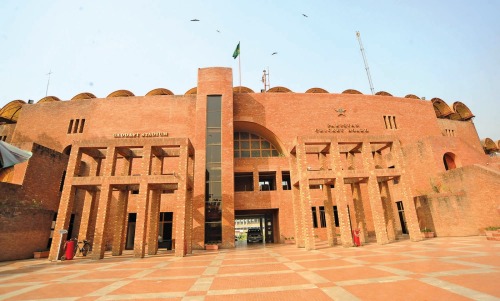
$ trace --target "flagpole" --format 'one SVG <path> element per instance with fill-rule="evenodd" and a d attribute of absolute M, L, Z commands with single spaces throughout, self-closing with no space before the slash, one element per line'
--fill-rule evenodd
<path fill-rule="evenodd" d="M 239 93 L 241 93 L 241 50 L 239 56 L 238 54 L 239 64 Z"/>

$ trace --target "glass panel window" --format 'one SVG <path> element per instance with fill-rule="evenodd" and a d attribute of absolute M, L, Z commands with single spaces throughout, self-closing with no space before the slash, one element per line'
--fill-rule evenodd
<path fill-rule="evenodd" d="M 264 157 L 278 157 L 279 153 L 275 146 L 264 138 L 258 135 L 253 133 L 243 132 L 234 132 L 234 151 L 241 150 L 249 151 L 249 156 L 253 158 Z M 249 157 L 244 155 L 240 152 L 238 157 Z"/>

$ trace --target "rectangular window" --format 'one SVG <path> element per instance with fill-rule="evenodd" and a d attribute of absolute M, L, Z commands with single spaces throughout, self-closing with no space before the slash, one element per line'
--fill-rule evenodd
<path fill-rule="evenodd" d="M 78 119 L 76 119 L 75 122 L 73 133 L 77 133 L 79 125 L 80 120 Z"/>
<path fill-rule="evenodd" d="M 313 226 L 314 228 L 318 228 L 318 224 L 316 212 L 316 207 L 311 207 L 312 212 L 312 216 Z"/>
<path fill-rule="evenodd" d="M 206 125 L 206 162 L 205 197 L 205 243 L 212 242 L 222 242 L 222 191 L 221 172 L 222 150 L 221 144 L 222 142 L 221 136 L 222 122 L 222 95 L 207 95 Z"/>
<path fill-rule="evenodd" d="M 83 133 L 85 123 L 85 119 L 82 119 L 81 122 L 80 126 L 79 133 Z"/>
<path fill-rule="evenodd" d="M 339 227 L 339 220 L 337 206 L 333 206 L 334 214 L 334 218 L 335 226 L 338 227 Z"/>
<path fill-rule="evenodd" d="M 74 120 L 72 118 L 69 123 L 68 129 L 67 132 L 69 134 L 73 133 L 72 132 Z"/>
<path fill-rule="evenodd" d="M 249 172 L 244 172 L 240 173 L 235 173 L 234 177 L 234 181 L 235 191 L 253 191 L 253 173 Z"/>
<path fill-rule="evenodd" d="M 276 190 L 276 172 L 259 172 L 259 190 L 262 191 L 272 191 Z"/>
<path fill-rule="evenodd" d="M 396 121 L 396 117 L 391 115 L 386 115 L 382 117 L 384 118 L 385 129 L 397 129 Z"/>
<path fill-rule="evenodd" d="M 282 189 L 285 190 L 291 190 L 291 184 L 290 171 L 282 171 Z"/>
<path fill-rule="evenodd" d="M 324 206 L 320 206 L 319 208 L 320 214 L 320 224 L 321 228 L 326 228 L 326 216 Z"/>

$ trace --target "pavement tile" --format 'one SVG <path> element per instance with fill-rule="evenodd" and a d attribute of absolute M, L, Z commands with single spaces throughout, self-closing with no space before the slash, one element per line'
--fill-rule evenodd
<path fill-rule="evenodd" d="M 282 273 L 277 275 L 273 274 L 266 274 L 251 276 L 216 276 L 209 290 L 226 290 L 231 289 L 250 288 L 267 287 L 284 286 L 293 285 L 308 284 L 309 282 L 305 279 L 299 275 L 292 273 L 284 274 Z"/>
<path fill-rule="evenodd" d="M 395 276 L 395 274 L 388 272 L 375 269 L 368 267 L 349 267 L 347 268 L 328 269 L 322 270 L 316 270 L 315 273 L 333 282 L 337 282 L 350 280 L 354 280 L 376 278 L 387 277 L 391 276 Z"/>
<path fill-rule="evenodd" d="M 453 293 L 443 289 L 414 280 L 403 280 L 394 282 L 365 284 L 348 286 L 342 287 L 355 296 L 362 300 L 378 301 L 397 300 L 418 300 L 435 301 L 452 300 L 457 301 L 470 299 Z"/>
<path fill-rule="evenodd" d="M 444 262 L 439 260 L 433 259 L 428 260 L 418 261 L 413 262 L 397 263 L 388 263 L 387 266 L 398 269 L 408 271 L 415 273 L 430 273 L 444 271 L 461 270 L 474 269 L 474 267 L 453 263 Z"/>
<path fill-rule="evenodd" d="M 286 265 L 279 263 L 271 263 L 269 264 L 263 264 L 245 265 L 241 265 L 223 266 L 218 269 L 218 274 L 230 274 L 243 273 L 241 272 L 247 273 L 251 273 L 268 272 L 277 271 L 290 270 Z"/>
<path fill-rule="evenodd" d="M 494 296 L 500 299 L 500 271 L 491 273 L 473 274 L 439 277 L 439 279 L 465 287 Z"/>
<path fill-rule="evenodd" d="M 225 295 L 209 295 L 205 297 L 205 301 L 248 301 L 263 300 L 280 301 L 303 300 L 312 300 L 317 301 L 328 300 L 332 300 L 329 296 L 319 289 L 306 289 L 304 290 L 290 290 L 273 292 L 251 293 L 241 293 Z"/>
<path fill-rule="evenodd" d="M 67 297 L 77 297 L 84 296 L 108 285 L 110 283 L 100 282 L 88 282 L 83 285 L 79 283 L 64 283 L 50 284 L 45 286 L 13 297 L 8 300 L 33 300 L 40 299 L 57 298 L 62 296 Z"/>
<path fill-rule="evenodd" d="M 175 257 L 172 251 L 142 258 L 132 257 L 132 251 L 126 250 L 123 256 L 113 256 L 107 251 L 103 260 L 92 260 L 84 258 L 61 262 L 50 262 L 46 260 L 26 260 L 0 263 L 0 300 L 117 300 L 121 299 L 138 300 L 158 300 L 162 299 L 190 301 L 219 300 L 360 300 L 364 301 L 391 300 L 500 300 L 498 287 L 500 282 L 500 244 L 477 237 L 434 238 L 419 242 L 403 240 L 385 245 L 371 243 L 358 248 L 338 246 L 328 247 L 325 242 L 318 243 L 317 249 L 310 251 L 287 244 L 246 245 L 240 243 L 236 249 L 221 249 L 215 252 L 196 250 L 187 257 Z"/>
<path fill-rule="evenodd" d="M 136 280 L 113 291 L 107 294 L 110 295 L 134 294 L 151 293 L 179 292 L 184 292 L 188 291 L 191 286 L 195 283 L 196 279 L 192 278 L 186 279 L 179 279 L 157 280 Z"/>

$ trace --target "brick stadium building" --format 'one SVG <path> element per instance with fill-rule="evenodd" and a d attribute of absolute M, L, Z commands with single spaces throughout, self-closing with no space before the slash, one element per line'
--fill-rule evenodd
<path fill-rule="evenodd" d="M 242 218 L 258 218 L 264 231 L 266 243 L 292 242 L 309 250 L 315 249 L 318 241 L 353 246 L 352 229 L 360 229 L 360 241 L 384 244 L 407 237 L 414 241 L 422 240 L 421 228 L 432 229 L 437 236 L 479 235 L 486 226 L 500 225 L 498 190 L 500 182 L 500 159 L 487 153 L 498 152 L 498 144 L 489 139 L 481 143 L 472 120 L 474 116 L 464 103 L 455 102 L 451 108 L 441 99 L 423 100 L 414 95 L 395 97 L 385 92 L 365 96 L 353 89 L 337 94 L 316 87 L 299 94 L 281 86 L 257 93 L 245 87 L 233 87 L 233 71 L 228 68 L 204 68 L 198 70 L 198 85 L 183 95 L 175 95 L 167 89 L 154 89 L 142 97 L 125 90 L 116 91 L 104 98 L 97 98 L 90 93 L 80 93 L 68 101 L 61 101 L 56 97 L 45 97 L 35 104 L 13 101 L 0 110 L 0 137 L 10 144 L 34 152 L 30 161 L 3 170 L 0 176 L 0 194 L 22 204 L 0 217 L 2 254 L 0 260 L 30 258 L 34 250 L 50 247 L 50 259 L 56 259 L 62 228 L 70 232 L 62 238 L 89 239 L 93 245 L 93 259 L 101 259 L 107 249 L 120 256 L 125 248 L 133 249 L 136 258 L 155 253 L 171 242 L 177 256 L 182 256 L 209 243 L 216 243 L 223 248 L 235 247 L 235 223 Z"/>

